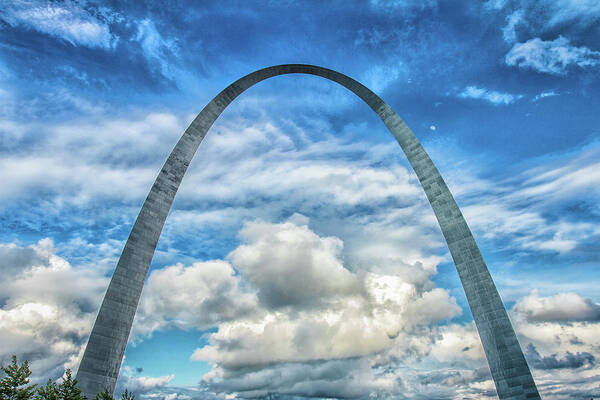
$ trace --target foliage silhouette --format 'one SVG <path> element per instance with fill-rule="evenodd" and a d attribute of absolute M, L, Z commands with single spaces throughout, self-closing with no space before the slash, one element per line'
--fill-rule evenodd
<path fill-rule="evenodd" d="M 87 400 L 82 394 L 81 390 L 77 386 L 78 380 L 73 378 L 71 369 L 67 369 L 63 378 L 62 382 L 58 384 L 49 378 L 45 386 L 37 387 L 37 384 L 30 384 L 29 376 L 32 374 L 27 360 L 19 365 L 17 357 L 13 355 L 11 363 L 7 366 L 2 366 L 2 371 L 4 376 L 0 380 L 0 400 Z M 94 400 L 115 400 L 106 388 L 103 392 L 97 394 Z M 134 394 L 125 389 L 125 391 L 122 395 L 121 400 L 135 400 Z"/>
<path fill-rule="evenodd" d="M 14 354 L 10 365 L 0 367 L 5 375 L 0 381 L 0 400 L 26 400 L 30 399 L 34 396 L 37 384 L 30 384 L 29 376 L 32 374 L 27 360 L 23 364 L 19 365 L 17 358 Z"/>

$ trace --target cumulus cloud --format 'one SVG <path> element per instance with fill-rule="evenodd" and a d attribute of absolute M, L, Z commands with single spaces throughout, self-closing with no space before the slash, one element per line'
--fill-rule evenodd
<path fill-rule="evenodd" d="M 126 366 L 121 372 L 118 379 L 115 391 L 118 395 L 126 389 L 137 396 L 143 395 L 150 392 L 154 392 L 168 385 L 175 377 L 175 375 L 169 375 L 157 377 L 137 376 L 133 376 L 128 368 Z"/>
<path fill-rule="evenodd" d="M 101 18 L 97 15 L 92 15 L 75 2 L 56 3 L 52 2 L 20 0 L 6 3 L 0 8 L 0 17 L 12 26 L 22 26 L 66 41 L 75 46 L 83 46 L 94 48 L 110 49 L 115 47 L 119 37 L 110 31 L 106 18 Z"/>
<path fill-rule="evenodd" d="M 475 86 L 467 86 L 463 91 L 458 94 L 458 97 L 463 98 L 479 99 L 487 101 L 495 105 L 504 105 L 511 104 L 523 96 L 520 95 L 515 95 L 507 93 L 504 93 Z"/>
<path fill-rule="evenodd" d="M 249 224 L 241 231 L 245 242 L 225 261 L 198 262 L 188 266 L 176 265 L 152 272 L 145 287 L 135 324 L 138 334 L 146 334 L 157 329 L 218 327 L 218 331 L 210 336 L 210 345 L 195 352 L 194 358 L 211 360 L 215 366 L 205 380 L 210 389 L 249 397 L 274 391 L 302 396 L 344 394 L 352 397 L 378 391 L 385 392 L 398 390 L 397 378 L 383 367 L 377 358 L 380 351 L 393 352 L 392 359 L 426 354 L 438 335 L 431 325 L 456 315 L 461 311 L 447 291 L 408 276 L 403 268 L 393 273 L 352 272 L 344 266 L 339 251 L 342 244 L 338 238 L 318 236 L 308 228 L 309 219 L 296 214 L 288 222 L 273 224 L 257 221 Z M 32 247 L 1 246 L 3 276 L 12 282 L 2 287 L 3 308 L 0 313 L 0 331 L 3 335 L 3 358 L 20 348 L 28 348 L 26 353 L 17 352 L 20 358 L 29 358 L 39 381 L 61 373 L 66 366 L 75 369 L 107 281 L 97 272 L 75 269 L 55 254 L 50 241 L 45 240 Z M 301 267 L 285 286 L 291 291 L 305 290 L 308 297 L 319 296 L 329 305 L 325 308 L 306 308 L 303 302 L 289 304 L 283 309 L 270 309 L 268 303 L 261 303 L 255 293 L 267 289 L 268 282 L 253 277 L 253 270 L 270 269 L 257 260 L 268 261 L 278 255 L 284 257 L 280 259 L 282 276 L 292 271 L 291 267 Z M 173 376 L 135 377 L 125 368 L 117 385 L 148 397 L 165 391 Z M 328 278 L 313 268 L 319 265 L 325 275 L 332 274 L 342 285 L 327 285 L 320 281 Z M 416 263 L 414 273 L 429 276 L 436 272 Z M 274 279 L 271 286 L 279 290 L 282 283 Z M 230 262 L 240 266 L 241 275 L 235 272 Z M 248 261 L 249 254 L 257 254 L 257 259 Z M 309 285 L 320 285 L 315 293 Z M 68 288 L 60 284 L 65 281 L 71 282 Z M 292 258 L 285 254 L 292 250 Z"/>
<path fill-rule="evenodd" d="M 567 74 L 569 68 L 575 66 L 582 68 L 589 67 L 594 67 L 600 63 L 600 52 L 592 50 L 584 46 L 578 47 L 571 45 L 569 40 L 560 35 L 557 39 L 550 41 L 545 41 L 539 38 L 530 39 L 524 43 L 516 43 L 505 57 L 506 64 L 510 66 L 517 66 L 520 68 L 528 68 L 541 72 L 556 75 L 563 75 Z"/>
<path fill-rule="evenodd" d="M 368 396 L 399 397 L 410 399 L 437 398 L 451 399 L 460 396 L 468 398 L 494 398 L 495 391 L 475 327 L 452 324 L 433 331 L 424 330 L 404 338 L 399 342 L 380 352 L 361 357 L 294 362 L 283 362 L 251 368 L 236 369 L 216 367 L 203 378 L 208 390 L 223 394 L 234 393 L 243 398 L 259 397 L 274 393 L 307 397 L 364 397 Z M 435 365 L 435 371 L 431 371 L 431 365 Z"/>
<path fill-rule="evenodd" d="M 55 254 L 52 241 L 45 239 L 30 247 L 22 247 L 14 244 L 0 245 L 0 251 L 3 255 L 0 270 L 4 281 L 0 287 L 0 335 L 2 339 L 0 346 L 0 358 L 4 364 L 14 353 L 21 359 L 30 359 L 35 381 L 44 381 L 49 377 L 57 378 L 63 374 L 65 368 L 75 369 L 96 315 L 97 309 L 108 282 L 98 271 L 82 267 L 74 268 L 65 260 Z"/>
<path fill-rule="evenodd" d="M 248 244 L 240 246 L 231 253 L 229 257 L 238 270 L 258 289 L 258 295 L 263 305 L 274 309 L 289 306 L 299 307 L 320 304 L 327 304 L 331 297 L 338 298 L 356 294 L 360 288 L 356 277 L 342 265 L 340 258 L 343 244 L 340 239 L 333 237 L 321 238 L 309 229 L 305 221 L 300 220 L 300 225 L 291 221 L 286 223 L 275 225 L 262 222 L 248 223 L 241 232 L 242 239 Z"/>
<path fill-rule="evenodd" d="M 398 355 L 428 353 L 429 344 L 435 340 L 430 325 L 438 321 L 450 319 L 460 313 L 460 309 L 445 290 L 430 285 L 418 284 L 404 276 L 404 269 L 386 273 L 351 271 L 343 263 L 340 252 L 342 244 L 338 238 L 318 236 L 308 228 L 308 220 L 295 215 L 290 221 L 278 224 L 262 222 L 249 223 L 242 231 L 244 243 L 230 254 L 229 259 L 253 287 L 258 287 L 258 297 L 263 308 L 259 313 L 220 324 L 217 332 L 209 334 L 209 345 L 195 350 L 192 359 L 213 362 L 213 370 L 203 379 L 213 390 L 240 391 L 247 396 L 262 395 L 271 390 L 303 396 L 322 395 L 340 390 L 360 396 L 381 383 L 369 369 L 354 371 L 352 377 L 364 373 L 365 379 L 354 383 L 345 372 L 326 386 L 317 382 L 329 379 L 317 372 L 330 373 L 330 368 L 314 368 L 315 362 L 326 359 L 330 365 L 347 363 L 363 367 L 375 362 L 361 358 L 392 349 Z M 290 383 L 291 375 L 280 381 L 272 377 L 273 372 L 279 375 L 281 370 L 289 370 L 292 375 L 305 376 L 310 372 L 309 384 Z M 423 266 L 415 265 L 415 272 Z M 429 269 L 428 276 L 435 271 Z"/>
<path fill-rule="evenodd" d="M 548 297 L 540 297 L 538 291 L 534 290 L 530 295 L 525 297 L 517 302 L 514 307 L 514 311 L 523 315 L 530 321 L 600 321 L 600 305 L 595 303 L 590 299 L 585 299 L 574 293 L 561 293 Z"/>
<path fill-rule="evenodd" d="M 594 398 L 600 395 L 598 384 L 600 369 L 596 363 L 600 341 L 600 325 L 598 317 L 598 305 L 573 293 L 557 293 L 551 296 L 541 297 L 536 290 L 529 295 L 517 300 L 509 313 L 518 335 L 527 360 L 532 369 L 540 392 L 544 398 L 565 399 L 578 396 Z"/>
<path fill-rule="evenodd" d="M 341 258 L 339 238 L 320 236 L 308 228 L 310 221 L 297 214 L 287 222 L 272 224 L 258 221 L 247 225 L 242 231 L 244 254 L 240 276 L 233 273 L 236 251 L 225 261 L 201 262 L 189 266 L 177 265 L 152 272 L 142 299 L 140 315 L 156 314 L 159 324 L 148 326 L 153 329 L 218 325 L 218 331 L 209 335 L 209 344 L 194 353 L 193 358 L 213 362 L 213 369 L 203 379 L 207 390 L 224 393 L 237 393 L 241 397 L 252 397 L 275 393 L 303 396 L 330 396 L 342 394 L 352 397 L 375 393 L 401 395 L 408 398 L 423 396 L 449 398 L 458 393 L 483 397 L 494 394 L 477 333 L 473 326 L 452 324 L 441 327 L 431 326 L 457 314 L 459 309 L 447 292 L 421 280 L 413 281 L 411 272 L 430 276 L 436 271 L 417 264 L 409 271 L 402 266 L 394 273 L 389 269 L 373 272 L 348 270 Z M 563 326 L 558 318 L 551 321 L 527 318 L 527 309 L 522 306 L 529 299 L 521 299 L 515 307 L 516 325 L 524 343 L 534 343 L 536 350 L 550 356 L 528 355 L 532 366 L 549 374 L 539 380 L 542 389 L 557 382 L 554 370 L 592 368 L 595 364 L 594 346 L 597 341 L 597 324 Z M 339 296 L 339 287 L 319 287 L 322 299 L 330 299 L 326 308 L 306 307 L 306 303 L 290 304 L 283 308 L 272 309 L 252 294 L 253 286 L 258 291 L 265 289 L 266 281 L 248 279 L 249 291 L 241 289 L 241 279 L 264 267 L 258 260 L 270 260 L 269 254 L 281 255 L 282 273 L 290 268 L 289 263 L 304 265 L 307 259 L 325 260 L 323 270 L 335 273 L 342 267 L 353 278 L 352 291 L 342 294 L 339 301 L 330 300 Z M 172 376 L 153 378 L 121 378 L 126 385 L 151 396 L 164 391 Z M 18 254 L 7 254 L 6 259 L 25 265 L 43 263 L 47 254 L 33 247 Z M 309 264 L 291 279 L 300 287 L 307 282 L 318 284 L 318 276 Z M 422 371 L 421 362 L 434 362 L 440 367 L 436 373 Z M 254 307 L 254 312 L 237 313 L 246 301 Z M 272 286 L 280 290 L 281 282 L 273 281 Z M 286 257 L 286 251 L 296 251 L 293 257 Z M 297 290 L 293 285 L 287 285 L 289 291 Z M 81 347 L 72 346 L 73 355 Z M 556 331 L 561 332 L 558 346 Z M 246 259 L 256 253 L 257 259 Z"/>
<path fill-rule="evenodd" d="M 193 328 L 202 330 L 211 328 L 221 323 L 242 317 L 255 311 L 257 304 L 255 293 L 243 291 L 240 287 L 240 278 L 228 262 L 217 260 L 216 261 L 198 262 L 188 266 L 179 264 L 158 270 L 152 271 L 143 290 L 133 329 L 133 335 L 140 335 L 149 334 L 158 329 L 176 328 L 183 329 Z"/>
<path fill-rule="evenodd" d="M 347 393 L 400 393 L 407 397 L 424 395 L 450 398 L 457 393 L 486 396 L 494 387 L 484 373 L 486 366 L 474 327 L 453 324 L 435 328 L 436 322 L 451 318 L 460 311 L 447 291 L 435 287 L 431 278 L 443 256 L 443 244 L 433 215 L 413 174 L 403 164 L 380 162 L 395 155 L 387 146 L 373 146 L 330 139 L 314 142 L 303 136 L 298 142 L 272 124 L 259 121 L 248 127 L 237 121 L 217 127 L 203 145 L 203 155 L 192 165 L 161 241 L 198 232 L 198 226 L 236 226 L 259 215 L 276 222 L 293 210 L 318 214 L 318 225 L 299 215 L 281 223 L 247 222 L 240 234 L 241 244 L 224 260 L 182 263 L 152 272 L 142 298 L 136 326 L 136 340 L 157 329 L 216 327 L 208 346 L 198 350 L 193 357 L 213 363 L 213 369 L 205 379 L 206 385 L 228 393 L 239 391 L 248 396 L 283 390 L 297 395 L 315 393 L 329 394 L 348 386 Z M 85 126 L 95 134 L 81 143 L 79 125 L 62 125 L 50 131 L 56 133 L 53 150 L 62 151 L 80 142 L 83 154 L 74 156 L 74 166 L 85 165 L 85 158 L 95 161 L 99 178 L 106 167 L 132 173 L 98 183 L 85 181 L 84 176 L 67 181 L 67 173 L 77 175 L 77 168 L 63 168 L 55 181 L 43 178 L 58 165 L 49 162 L 37 172 L 36 182 L 19 188 L 24 193 L 39 185 L 68 188 L 56 207 L 77 199 L 82 206 L 93 200 L 96 191 L 110 200 L 124 195 L 127 204 L 142 200 L 158 167 L 169 147 L 163 141 L 176 141 L 184 124 L 174 115 L 154 114 L 147 117 Z M 555 238 L 554 249 L 572 250 L 584 236 L 593 237 L 595 226 L 551 223 L 541 210 L 523 206 L 523 198 L 539 204 L 575 196 L 591 201 L 597 197 L 595 188 L 597 152 L 569 157 L 518 177 L 522 185 L 516 189 L 511 182 L 500 184 L 498 201 L 476 199 L 486 209 L 466 208 L 467 217 L 478 230 L 495 220 L 488 233 L 516 240 L 537 250 L 549 243 L 545 235 Z M 518 326 L 522 335 L 544 355 L 557 354 L 557 360 L 564 360 L 566 352 L 598 355 L 589 347 L 598 331 L 587 320 L 566 328 L 561 321 L 529 321 L 524 317 Z M 140 151 L 134 167 L 143 166 L 147 174 L 134 180 L 131 165 L 123 161 L 131 146 Z M 332 368 L 346 368 L 344 375 L 329 382 L 325 370 L 315 368 L 325 362 Z M 418 373 L 420 362 L 442 365 L 440 374 Z M 38 253 L 31 249 L 20 255 L 26 264 L 40 263 Z M 570 332 L 561 337 L 560 351 L 552 342 L 557 330 Z M 459 181 L 458 195 L 471 189 Z M 323 282 L 325 273 L 336 277 L 336 282 Z M 207 209 L 198 209 L 200 203 L 218 204 Z M 289 370 L 297 383 L 284 379 Z M 489 189 L 491 182 L 476 181 Z M 164 386 L 147 393 L 162 393 Z M 301 298 L 302 291 L 311 299 Z"/>

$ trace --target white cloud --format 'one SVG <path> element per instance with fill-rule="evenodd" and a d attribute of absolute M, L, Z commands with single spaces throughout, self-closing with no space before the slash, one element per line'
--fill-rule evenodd
<path fill-rule="evenodd" d="M 600 340 L 599 305 L 574 293 L 559 293 L 546 297 L 541 297 L 536 289 L 530 294 L 517 301 L 510 314 L 521 344 L 543 398 L 556 399 L 567 399 L 575 397 L 594 398 L 600 395 L 600 367 L 597 362 L 599 356 Z"/>
<path fill-rule="evenodd" d="M 447 173 L 446 178 L 456 190 L 453 190 L 459 198 L 464 198 L 462 210 L 467 220 L 478 236 L 490 239 L 510 240 L 521 248 L 536 251 L 553 251 L 565 253 L 575 250 L 578 246 L 592 240 L 600 234 L 600 228 L 590 221 L 558 215 L 553 218 L 547 216 L 548 210 L 559 210 L 572 204 L 585 204 L 594 214 L 598 208 L 600 177 L 598 159 L 600 148 L 595 142 L 583 149 L 550 159 L 545 158 L 536 163 L 536 167 L 524 170 L 519 176 L 513 176 L 509 181 L 493 183 L 460 174 Z"/>
<path fill-rule="evenodd" d="M 228 229 L 233 236 L 244 221 L 256 218 L 277 220 L 292 210 L 321 215 L 321 228 L 330 236 L 339 231 L 352 246 L 340 249 L 355 265 L 383 272 L 392 268 L 411 269 L 414 264 L 421 263 L 412 276 L 416 282 L 424 280 L 422 270 L 434 270 L 441 257 L 430 252 L 438 252 L 442 243 L 434 218 L 414 175 L 404 166 L 388 161 L 401 150 L 393 145 L 370 145 L 329 138 L 319 141 L 308 140 L 301 130 L 296 137 L 288 135 L 272 124 L 262 121 L 249 126 L 240 121 L 219 124 L 205 140 L 187 174 L 161 238 L 162 244 L 199 234 L 205 228 Z M 0 197 L 5 208 L 17 207 L 17 200 L 35 202 L 43 198 L 40 215 L 28 215 L 18 220 L 35 228 L 41 219 L 54 215 L 66 224 L 85 226 L 89 220 L 87 213 L 99 200 L 108 204 L 97 217 L 116 229 L 128 229 L 161 164 L 185 127 L 184 121 L 171 114 L 150 114 L 141 118 L 119 119 L 82 124 L 73 123 L 44 126 L 25 125 L 24 129 L 48 138 L 45 144 L 28 153 L 2 158 L 0 176 L 7 188 Z M 93 247 L 89 238 L 82 236 L 60 246 L 73 253 L 95 252 L 98 256 L 115 258 L 122 241 L 111 242 L 108 249 Z M 159 251 L 156 257 L 173 257 L 165 263 L 181 262 L 180 254 L 163 254 Z M 374 210 L 369 215 L 356 211 L 363 206 Z"/>
<path fill-rule="evenodd" d="M 511 49 L 505 56 L 506 65 L 532 69 L 539 72 L 557 75 L 566 75 L 570 68 L 577 66 L 581 68 L 596 67 L 600 61 L 600 52 L 584 46 L 572 46 L 568 38 L 561 36 L 553 40 L 542 40 L 541 37 L 556 33 L 557 28 L 567 27 L 575 38 L 600 21 L 600 4 L 593 0 L 522 0 L 515 2 L 509 2 L 514 9 L 507 7 L 507 11 L 511 11 L 506 17 L 506 25 L 501 29 L 505 42 L 513 45 Z M 500 10 L 504 8 L 508 2 L 504 0 L 490 0 L 484 5 L 488 9 Z M 524 42 L 519 41 L 518 33 L 523 36 Z"/>
<path fill-rule="evenodd" d="M 510 2 L 506 0 L 488 0 L 484 6 L 490 10 L 501 10 L 508 4 L 517 7 L 516 12 L 522 13 L 527 21 L 527 25 L 540 25 L 543 30 L 548 31 L 562 24 L 569 24 L 577 26 L 584 29 L 600 20 L 600 6 L 597 1 L 593 0 L 520 0 L 516 2 Z"/>
<path fill-rule="evenodd" d="M 488 0 L 484 3 L 484 7 L 488 9 L 498 10 L 503 8 L 506 4 L 508 0 Z"/>
<path fill-rule="evenodd" d="M 545 202 L 567 201 L 571 199 L 579 199 L 593 204 L 600 194 L 598 186 L 600 179 L 598 156 L 600 152 L 599 144 L 592 144 L 577 153 L 556 161 L 532 169 L 524 173 L 523 186 L 517 195 Z"/>
<path fill-rule="evenodd" d="M 545 2 L 546 7 L 552 11 L 551 17 L 548 22 L 551 27 L 566 22 L 574 22 L 586 26 L 593 24 L 600 19 L 600 3 L 594 0 L 554 0 Z"/>
<path fill-rule="evenodd" d="M 536 102 L 541 99 L 544 98 L 548 97 L 559 96 L 559 93 L 556 92 L 552 90 L 548 91 L 546 91 L 542 92 L 534 97 L 533 101 Z"/>
<path fill-rule="evenodd" d="M 523 10 L 517 10 L 511 14 L 506 18 L 507 23 L 502 29 L 504 40 L 508 43 L 513 43 L 517 41 L 515 29 L 516 25 L 523 21 L 523 14 L 524 14 Z"/>
<path fill-rule="evenodd" d="M 460 309 L 446 291 L 429 284 L 418 283 L 402 268 L 385 274 L 362 271 L 351 271 L 343 265 L 340 255 L 341 241 L 336 238 L 318 236 L 308 228 L 306 219 L 296 216 L 290 221 L 279 224 L 257 222 L 248 224 L 241 233 L 245 242 L 228 256 L 250 285 L 258 288 L 258 295 L 263 307 L 262 312 L 220 324 L 217 332 L 208 335 L 210 344 L 195 351 L 192 359 L 213 362 L 213 371 L 205 377 L 205 381 L 215 387 L 236 387 L 236 380 L 241 381 L 260 379 L 263 386 L 273 370 L 268 366 L 277 365 L 278 369 L 304 370 L 304 364 L 320 360 L 341 360 L 354 357 L 365 357 L 392 349 L 397 354 L 427 353 L 435 334 L 427 327 L 438 321 L 449 319 L 460 313 Z M 298 395 L 309 396 L 318 384 L 302 386 L 297 382 L 286 382 L 295 388 L 277 387 L 277 391 L 291 390 Z M 362 392 L 379 381 L 367 370 L 354 373 L 365 374 L 365 380 L 351 386 L 353 391 Z M 341 375 L 339 382 L 328 389 L 339 389 L 348 379 Z M 424 271 L 420 265 L 415 265 L 412 271 L 417 274 Z M 222 385 L 218 384 L 223 376 L 231 377 Z M 429 277 L 436 270 L 430 270 L 424 274 Z M 358 365 L 368 366 L 370 362 L 362 362 Z M 319 303 L 324 303 L 327 307 L 318 307 Z"/>
<path fill-rule="evenodd" d="M 233 264 L 258 291 L 258 295 L 264 305 L 270 308 L 313 306 L 320 304 L 327 304 L 331 297 L 338 299 L 358 293 L 359 285 L 357 278 L 341 264 L 340 259 L 343 244 L 340 239 L 333 237 L 321 238 L 309 229 L 307 225 L 308 221 L 291 222 L 275 225 L 262 222 L 248 223 L 241 232 L 242 239 L 249 244 L 240 246 L 229 255 Z"/>
<path fill-rule="evenodd" d="M 476 330 L 455 324 L 443 327 L 430 326 L 459 312 L 451 296 L 430 281 L 446 251 L 436 221 L 413 174 L 401 163 L 378 163 L 401 154 L 397 146 L 347 142 L 338 139 L 310 140 L 300 129 L 293 138 L 269 122 L 259 121 L 248 127 L 243 120 L 218 124 L 200 149 L 202 156 L 193 162 L 161 240 L 169 240 L 198 232 L 198 226 L 227 226 L 236 232 L 243 222 L 259 217 L 277 222 L 291 210 L 308 211 L 320 216 L 310 220 L 297 216 L 284 223 L 249 222 L 241 237 L 244 242 L 226 261 L 188 262 L 152 272 L 144 292 L 136 325 L 138 338 L 157 329 L 218 327 L 210 344 L 194 356 L 212 361 L 215 366 L 205 381 L 227 392 L 238 391 L 247 396 L 271 390 L 298 394 L 323 393 L 398 393 L 410 397 L 487 396 L 491 387 L 478 344 Z M 47 143 L 48 161 L 27 179 L 28 169 L 17 170 L 28 181 L 11 198 L 20 199 L 41 184 L 61 195 L 56 207 L 76 201 L 85 206 L 99 195 L 131 205 L 134 213 L 171 146 L 185 127 L 182 119 L 170 114 L 153 114 L 146 117 L 84 125 L 64 124 L 47 128 L 53 139 Z M 575 196 L 596 205 L 595 175 L 597 153 L 572 155 L 557 163 L 537 162 L 538 171 L 528 171 L 509 182 L 494 183 L 464 174 L 455 189 L 460 196 L 472 194 L 478 203 L 464 210 L 473 227 L 537 250 L 548 245 L 565 252 L 596 232 L 593 224 L 576 224 L 570 221 L 550 222 L 539 205 Z M 542 359 L 556 353 L 556 360 L 565 360 L 566 352 L 595 354 L 586 345 L 557 349 L 544 338 L 534 342 Z M 588 344 L 597 332 L 578 323 L 577 339 Z M 80 150 L 65 168 L 61 155 L 78 144 Z M 341 376 L 327 380 L 336 369 L 348 367 Z M 322 282 L 327 272 L 338 277 L 337 282 Z M 131 164 L 122 161 L 134 152 L 140 158 Z M 289 295 L 287 299 L 275 296 L 257 296 L 259 292 Z M 430 372 L 435 363 L 441 363 L 439 374 Z M 120 171 L 107 179 L 104 174 L 112 170 Z M 313 298 L 306 300 L 299 298 L 303 291 Z M 202 210 L 199 204 L 218 204 Z M 99 177 L 99 182 L 87 178 L 91 175 Z M 82 130 L 91 134 L 82 140 Z M 370 212 L 355 212 L 365 206 Z M 77 343 L 68 354 L 76 354 Z M 95 169 L 85 169 L 91 162 Z"/>
<path fill-rule="evenodd" d="M 425 0 L 421 1 L 417 0 L 370 0 L 371 6 L 382 9 L 386 10 L 395 9 L 403 9 L 420 8 L 420 9 L 436 7 L 437 5 L 437 0 Z"/>
<path fill-rule="evenodd" d="M 551 223 L 535 207 L 518 209 L 512 207 L 506 198 L 488 198 L 484 201 L 463 207 L 463 211 L 468 221 L 476 230 L 481 231 L 482 236 L 489 239 L 511 237 L 515 244 L 525 249 L 555 251 L 562 253 L 570 252 L 582 241 L 599 234 L 600 230 L 593 224 L 582 222 L 574 222 L 563 220 Z M 513 193 L 513 201 L 520 195 L 525 193 Z"/>
<path fill-rule="evenodd" d="M 360 80 L 362 83 L 374 92 L 380 94 L 391 84 L 401 78 L 408 81 L 409 72 L 407 66 L 401 61 L 395 58 L 393 61 L 386 64 L 377 64 L 367 70 L 363 75 Z"/>
<path fill-rule="evenodd" d="M 575 293 L 560 293 L 550 297 L 540 297 L 536 289 L 530 295 L 518 301 L 514 307 L 514 311 L 523 315 L 530 321 L 596 321 L 600 321 L 600 304 L 596 304 L 592 300 L 583 298 Z"/>
<path fill-rule="evenodd" d="M 144 287 L 133 328 L 132 337 L 149 334 L 156 330 L 171 328 L 186 329 L 193 328 L 201 330 L 211 328 L 224 322 L 254 313 L 257 306 L 256 296 L 250 292 L 244 292 L 240 287 L 240 278 L 228 262 L 217 260 L 218 261 L 197 262 L 190 266 L 179 264 L 158 270 L 152 271 Z"/>
<path fill-rule="evenodd" d="M 507 93 L 504 93 L 484 88 L 480 88 L 476 86 L 467 86 L 463 91 L 458 94 L 458 97 L 464 98 L 479 99 L 487 101 L 495 105 L 505 105 L 510 104 L 522 97 L 522 95 L 515 95 Z"/>
<path fill-rule="evenodd" d="M 187 267 L 177 265 L 153 272 L 144 293 L 139 313 L 157 317 L 158 324 L 149 326 L 150 330 L 173 326 L 186 327 L 217 325 L 219 331 L 209 336 L 210 344 L 193 354 L 196 359 L 210 360 L 215 365 L 204 381 L 212 390 L 248 397 L 273 392 L 307 396 L 339 393 L 365 395 L 372 393 L 395 394 L 410 398 L 422 396 L 449 398 L 456 395 L 485 397 L 493 393 L 477 334 L 473 327 L 453 324 L 438 328 L 428 326 L 457 314 L 458 308 L 445 290 L 434 287 L 428 279 L 436 270 L 416 263 L 412 268 L 400 265 L 375 272 L 348 270 L 339 253 L 340 239 L 319 236 L 307 228 L 310 221 L 296 215 L 290 221 L 279 224 L 256 222 L 245 230 L 242 275 L 233 275 L 231 265 L 224 261 L 198 263 Z M 306 308 L 304 304 L 275 310 L 256 305 L 251 294 L 248 298 L 255 312 L 226 314 L 245 302 L 241 280 L 255 271 L 297 272 L 284 286 L 292 293 L 307 282 L 319 285 L 318 276 L 312 268 L 293 270 L 294 266 L 305 264 L 310 259 L 326 260 L 324 271 L 343 269 L 360 283 L 359 288 L 336 300 L 338 287 L 318 287 L 321 298 L 329 300 L 326 308 Z M 566 330 L 558 321 L 551 327 L 529 322 L 524 301 L 518 301 L 514 311 L 523 346 L 533 342 L 542 365 L 571 365 L 589 368 L 595 339 L 598 327 L 586 327 L 584 323 L 576 323 Z M 572 377 L 564 385 L 556 373 L 545 369 L 542 378 L 536 375 L 542 390 L 553 393 L 575 381 Z M 136 385 L 152 394 L 173 378 L 166 376 L 135 382 L 128 382 L 126 386 Z M 18 256 L 6 257 L 12 266 L 19 261 L 36 265 L 39 254 L 31 249 Z M 270 260 L 282 254 L 282 271 L 276 271 L 273 265 L 262 265 L 261 260 Z M 246 289 L 265 287 L 268 281 L 247 279 Z M 563 329 L 559 348 L 552 340 L 557 330 Z M 209 303 L 221 303 L 228 304 L 223 308 L 203 307 Z M 75 354 L 80 346 L 70 346 L 69 354 Z M 274 280 L 271 285 L 280 290 L 281 282 Z M 437 365 L 436 372 L 431 372 L 431 365 Z M 401 368 L 394 360 L 403 360 Z M 253 262 L 246 257 L 256 254 Z M 231 256 L 230 261 L 235 265 L 236 257 Z M 551 304 L 562 303 L 555 299 Z"/>
<path fill-rule="evenodd" d="M 115 390 L 116 393 L 121 393 L 126 389 L 137 397 L 164 387 L 170 383 L 175 377 L 175 375 L 169 375 L 157 377 L 137 376 L 132 375 L 130 370 L 129 372 L 126 368 L 121 371 Z"/>
<path fill-rule="evenodd" d="M 77 4 L 73 2 L 57 3 L 52 3 L 37 1 L 15 1 L 2 7 L 0 11 L 0 17 L 13 26 L 23 26 L 54 37 L 65 40 L 75 46 L 80 45 L 92 48 L 110 49 L 115 47 L 118 37 L 111 32 L 109 27 L 105 22 L 91 15 Z"/>
<path fill-rule="evenodd" d="M 70 204 L 88 204 L 100 198 L 110 199 L 124 196 L 133 199 L 144 198 L 159 167 L 156 163 L 148 167 L 145 160 L 167 152 L 167 148 L 183 130 L 183 124 L 173 115 L 156 113 L 137 120 L 116 119 L 102 123 L 70 124 L 60 124 L 46 127 L 35 124 L 20 124 L 21 128 L 30 133 L 35 131 L 49 139 L 42 151 L 3 157 L 0 161 L 0 178 L 6 183 L 6 187 L 0 195 L 0 200 L 7 204 L 17 198 L 21 200 L 31 197 L 36 197 L 40 191 L 44 191 L 48 200 L 63 206 Z M 143 166 L 134 166 L 122 163 L 125 158 Z M 71 147 L 79 148 L 75 154 L 66 149 Z M 87 132 L 86 138 L 82 140 L 81 132 Z"/>
<path fill-rule="evenodd" d="M 36 245 L 26 248 L 15 245 L 0 245 L 0 250 L 4 257 L 0 267 L 0 271 L 5 281 L 0 286 L 0 335 L 3 339 L 0 343 L 0 359 L 4 364 L 14 353 L 22 360 L 29 358 L 35 381 L 45 381 L 50 377 L 57 378 L 63 374 L 65 368 L 75 369 L 92 326 L 102 295 L 106 289 L 108 280 L 96 270 L 80 267 L 75 269 L 66 261 L 55 254 L 51 240 L 45 238 Z"/>
<path fill-rule="evenodd" d="M 160 72 L 164 77 L 171 79 L 175 79 L 178 72 L 180 72 L 174 61 L 178 60 L 179 54 L 179 48 L 176 40 L 170 39 L 166 39 L 159 33 L 153 20 L 149 19 L 145 19 L 136 22 L 138 30 L 135 38 L 131 39 L 140 43 L 144 55 L 151 65 L 157 64 Z"/>
<path fill-rule="evenodd" d="M 565 75 L 570 67 L 577 66 L 581 68 L 590 67 L 594 67 L 600 63 L 600 52 L 592 50 L 586 47 L 576 47 L 571 45 L 569 40 L 560 35 L 557 39 L 550 41 L 545 41 L 539 38 L 531 39 L 524 43 L 516 43 L 505 57 L 506 64 L 510 66 L 517 66 L 521 68 L 529 68 L 540 72 L 557 75 Z"/>

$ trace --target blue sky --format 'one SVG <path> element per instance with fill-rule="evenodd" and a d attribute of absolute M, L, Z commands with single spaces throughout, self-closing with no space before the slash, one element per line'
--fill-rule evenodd
<path fill-rule="evenodd" d="M 600 397 L 599 201 L 600 197 L 600 98 L 600 5 L 590 0 L 468 2 L 393 0 L 352 1 L 100 2 L 17 0 L 0 4 L 0 314 L 0 357 L 5 363 L 13 353 L 31 361 L 37 381 L 60 377 L 65 368 L 76 368 L 111 273 L 139 209 L 160 167 L 187 125 L 212 97 L 236 79 L 261 67 L 284 63 L 308 63 L 335 69 L 364 83 L 395 109 L 422 142 L 446 180 L 473 231 L 504 300 L 543 397 L 553 399 Z M 221 115 L 203 142 L 182 184 L 158 244 L 122 368 L 119 387 L 130 387 L 142 398 L 252 398 L 275 394 L 288 398 L 309 397 L 494 398 L 495 393 L 464 293 L 429 204 L 400 148 L 371 110 L 346 90 L 320 78 L 299 75 L 272 78 L 246 91 Z"/>

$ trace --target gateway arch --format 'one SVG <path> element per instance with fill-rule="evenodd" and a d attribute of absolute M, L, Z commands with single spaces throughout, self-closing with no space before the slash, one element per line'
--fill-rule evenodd
<path fill-rule="evenodd" d="M 497 391 L 499 399 L 540 399 L 538 391 L 504 306 L 480 251 L 458 206 L 438 170 L 416 137 L 391 107 L 365 86 L 344 74 L 322 67 L 300 64 L 287 64 L 265 68 L 246 75 L 226 88 L 207 104 L 186 130 L 172 151 L 159 173 L 140 211 L 118 262 L 101 306 L 77 373 L 77 378 L 84 395 L 90 400 L 106 388 L 113 393 L 144 282 L 162 229 L 181 181 L 197 149 L 211 126 L 228 105 L 245 90 L 259 82 L 278 75 L 298 73 L 320 76 L 340 84 L 361 98 L 382 120 L 401 146 L 417 176 L 433 209 L 454 261 L 478 330 Z"/>

